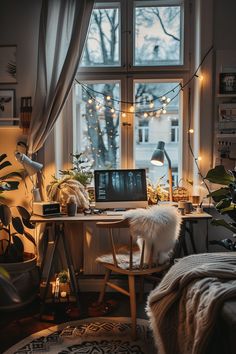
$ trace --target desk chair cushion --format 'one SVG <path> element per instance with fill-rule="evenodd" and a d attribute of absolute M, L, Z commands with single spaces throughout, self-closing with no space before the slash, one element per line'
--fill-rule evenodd
<path fill-rule="evenodd" d="M 117 266 L 122 269 L 128 270 L 130 267 L 130 253 L 127 245 L 120 245 L 116 250 L 116 252 Z M 141 255 L 140 251 L 138 246 L 134 246 L 132 252 L 133 257 L 132 262 L 132 270 L 136 270 L 140 269 Z M 111 253 L 107 253 L 96 258 L 96 261 L 101 263 L 110 264 L 114 264 L 114 261 L 113 256 Z M 143 264 L 143 265 L 142 269 L 146 269 L 148 268 L 148 264 Z M 152 264 L 151 267 L 156 267 L 156 264 Z"/>

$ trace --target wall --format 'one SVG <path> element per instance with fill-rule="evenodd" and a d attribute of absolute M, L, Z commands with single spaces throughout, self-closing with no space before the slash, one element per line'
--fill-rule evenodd
<path fill-rule="evenodd" d="M 0 84 L 0 89 L 6 89 L 8 88 L 15 89 L 16 95 L 16 116 L 19 117 L 20 107 L 20 97 L 25 96 L 29 96 L 33 97 L 35 88 L 37 61 L 37 44 L 39 20 L 41 0 L 1 0 L 0 21 L 1 30 L 0 31 L 0 45 L 17 45 L 17 84 Z M 20 128 L 11 126 L 12 127 L 0 127 L 0 153 L 6 153 L 9 160 L 13 166 L 8 168 L 8 171 L 17 170 L 23 167 L 14 159 L 14 154 L 17 142 L 27 139 Z M 21 205 L 26 206 L 30 211 L 31 205 L 31 194 L 32 184 L 27 178 L 26 181 L 27 189 L 23 181 L 20 186 L 17 192 L 9 192 L 8 195 L 12 200 L 11 205 Z M 26 242 L 25 247 L 26 251 L 32 251 L 31 243 Z"/>
<path fill-rule="evenodd" d="M 0 45 L 17 45 L 17 84 L 13 85 L 2 85 L 0 82 L 0 88 L 12 88 L 16 90 L 16 115 L 19 116 L 20 104 L 20 97 L 25 96 L 33 96 L 34 94 L 36 78 L 37 58 L 37 48 L 38 34 L 41 0 L 1 0 L 0 22 L 1 26 L 0 35 Z"/>

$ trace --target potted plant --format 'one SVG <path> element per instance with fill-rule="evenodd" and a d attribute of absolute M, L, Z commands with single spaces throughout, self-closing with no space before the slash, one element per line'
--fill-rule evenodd
<path fill-rule="evenodd" d="M 212 183 L 220 185 L 220 187 L 210 193 L 208 196 L 212 198 L 215 203 L 215 207 L 218 212 L 222 215 L 227 215 L 231 219 L 227 220 L 225 218 L 215 219 L 212 220 L 212 224 L 217 226 L 221 226 L 226 228 L 232 232 L 233 236 L 236 234 L 236 172 L 234 171 L 226 170 L 223 165 L 220 165 L 208 171 L 205 179 Z M 218 244 L 232 251 L 236 251 L 236 243 L 230 239 L 226 239 L 209 241 L 212 244 Z"/>
<path fill-rule="evenodd" d="M 73 158 L 73 165 L 71 169 L 58 171 L 61 177 L 57 178 L 53 175 L 53 180 L 47 187 L 47 193 L 49 200 L 61 202 L 60 203 L 63 209 L 66 213 L 66 205 L 69 198 L 73 195 L 75 201 L 77 205 L 77 210 L 89 209 L 89 195 L 86 187 L 91 181 L 93 175 L 90 169 L 92 164 L 85 158 L 83 158 L 83 153 L 79 153 L 77 154 L 70 154 Z"/>
<path fill-rule="evenodd" d="M 9 201 L 6 194 L 18 189 L 19 184 L 22 177 L 19 172 L 3 173 L 4 169 L 12 165 L 7 159 L 7 154 L 1 154 L 0 157 L 0 267 L 4 268 L 10 276 L 12 283 L 15 286 L 22 301 L 17 307 L 26 304 L 34 298 L 38 290 L 38 273 L 35 254 L 27 253 L 24 250 L 24 245 L 22 239 L 25 238 L 31 242 L 35 247 L 36 245 L 34 238 L 26 229 L 33 229 L 34 225 L 30 221 L 30 214 L 23 206 L 9 206 Z M 5 310 L 6 307 L 1 298 L 0 299 L 0 309 L 4 308 Z"/>

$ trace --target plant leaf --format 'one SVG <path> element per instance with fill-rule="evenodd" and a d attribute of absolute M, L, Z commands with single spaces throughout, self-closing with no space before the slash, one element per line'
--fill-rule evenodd
<path fill-rule="evenodd" d="M 17 235 L 13 235 L 12 240 L 13 238 L 13 243 L 17 250 L 19 255 L 21 255 L 22 259 L 23 257 L 24 249 L 24 245 L 22 241 Z"/>
<path fill-rule="evenodd" d="M 22 218 L 22 219 L 24 226 L 25 226 L 30 229 L 35 229 L 35 225 L 30 222 L 29 219 L 26 219 Z"/>
<path fill-rule="evenodd" d="M 1 162 L 8 156 L 5 154 L 6 153 L 0 155 L 0 162 Z"/>
<path fill-rule="evenodd" d="M 10 208 L 6 205 L 4 204 L 0 204 L 0 219 L 4 226 L 8 226 L 10 224 L 12 216 L 11 217 L 11 212 Z"/>
<path fill-rule="evenodd" d="M 225 169 L 223 165 L 218 165 L 220 166 L 217 166 L 213 169 L 209 170 L 205 178 L 206 179 L 210 182 L 223 185 L 227 185 L 234 182 L 235 180 L 234 176 L 227 171 Z"/>
<path fill-rule="evenodd" d="M 36 243 L 34 237 L 29 233 L 25 231 L 24 232 L 24 236 L 36 246 Z"/>
<path fill-rule="evenodd" d="M 218 204 L 217 202 L 216 209 L 222 211 L 220 210 L 224 209 L 228 208 L 231 204 L 231 199 L 227 198 L 222 199 Z"/>
<path fill-rule="evenodd" d="M 17 181 L 6 181 L 8 182 L 3 182 L 1 183 L 0 181 L 0 190 L 3 191 L 9 191 L 18 189 L 19 182 Z"/>
<path fill-rule="evenodd" d="M 14 177 L 21 178 L 22 180 L 22 174 L 19 172 L 11 172 L 1 177 L 0 179 L 3 180 Z"/>
<path fill-rule="evenodd" d="M 236 233 L 236 228 L 231 225 L 233 224 L 228 223 L 223 219 L 213 219 L 211 222 L 212 225 L 225 227 L 226 228 L 233 232 L 234 233 Z"/>
<path fill-rule="evenodd" d="M 229 188 L 225 187 L 214 191 L 207 195 L 207 197 L 212 197 L 215 202 L 218 202 L 223 199 L 227 196 L 231 197 Z"/>
<path fill-rule="evenodd" d="M 23 219 L 25 219 L 29 220 L 31 216 L 29 212 L 25 208 L 21 206 L 17 206 L 17 209 Z"/>
<path fill-rule="evenodd" d="M 24 228 L 21 218 L 17 216 L 18 217 L 12 217 L 12 224 L 14 228 L 19 234 L 23 235 L 24 232 Z"/>
<path fill-rule="evenodd" d="M 8 161 L 4 161 L 4 162 L 0 164 L 0 170 L 8 166 L 9 166 L 13 165 Z"/>

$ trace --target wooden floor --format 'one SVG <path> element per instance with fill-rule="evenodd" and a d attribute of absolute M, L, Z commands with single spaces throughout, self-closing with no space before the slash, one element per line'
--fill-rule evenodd
<path fill-rule="evenodd" d="M 62 323 L 67 321 L 77 319 L 75 318 L 69 318 L 64 311 L 65 307 L 59 307 L 56 309 L 57 315 L 52 322 L 41 320 L 39 315 L 40 305 L 39 299 L 36 299 L 33 303 L 20 310 L 12 312 L 0 312 L 0 354 L 13 345 L 24 338 L 34 333 L 54 325 L 58 323 Z M 106 300 L 113 299 L 117 306 L 109 312 L 106 316 L 116 316 L 129 317 L 130 312 L 129 309 L 129 301 L 127 297 L 123 295 L 115 293 L 106 293 Z M 94 303 L 98 298 L 98 294 L 94 293 L 81 293 L 80 299 L 81 308 L 80 315 L 76 318 L 80 319 L 91 317 L 88 310 L 92 303 Z M 147 318 L 146 316 L 145 309 L 146 299 L 142 302 L 138 303 L 137 308 L 137 318 Z M 50 314 L 56 308 L 48 307 L 46 313 Z"/>

